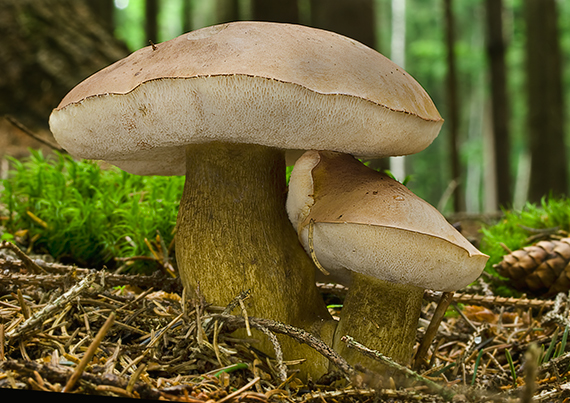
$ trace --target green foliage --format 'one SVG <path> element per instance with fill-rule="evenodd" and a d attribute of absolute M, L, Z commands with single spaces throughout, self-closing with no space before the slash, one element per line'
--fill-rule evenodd
<path fill-rule="evenodd" d="M 502 245 L 513 251 L 520 249 L 535 242 L 533 236 L 545 232 L 561 230 L 570 232 L 570 198 L 543 198 L 540 204 L 527 203 L 521 211 L 504 211 L 504 216 L 498 224 L 482 229 L 483 235 L 480 250 L 490 256 L 487 266 L 487 270 L 493 273 L 492 265 L 500 262 L 507 252 Z"/>
<path fill-rule="evenodd" d="M 480 361 L 484 351 L 482 348 L 479 352 L 474 365 L 473 373 L 471 383 L 472 387 L 475 383 L 475 382 Z"/>
<path fill-rule="evenodd" d="M 517 387 L 517 376 L 513 360 L 509 350 L 507 349 L 506 348 L 505 353 L 508 362 L 512 378 L 513 389 Z"/>
<path fill-rule="evenodd" d="M 145 17 L 144 0 L 130 0 L 124 3 L 129 6 L 125 9 L 117 9 L 114 16 L 116 25 L 115 36 L 125 42 L 129 49 L 133 51 L 148 45 L 148 42 L 145 38 L 144 28 L 145 22 Z"/>
<path fill-rule="evenodd" d="M 288 184 L 290 179 L 291 173 L 293 169 L 294 166 L 292 165 L 286 167 L 286 183 Z"/>
<path fill-rule="evenodd" d="M 37 151 L 31 151 L 31 158 L 22 161 L 11 159 L 11 171 L 9 177 L 1 182 L 4 189 L 0 195 L 0 202 L 8 212 L 8 217 L 4 224 L 4 238 L 14 236 L 19 231 L 28 230 L 27 238 L 33 245 L 34 252 L 51 254 L 55 258 L 89 267 L 114 266 L 113 258 L 150 255 L 143 239 L 155 239 L 158 230 L 167 246 L 172 239 L 178 207 L 183 188 L 183 177 L 148 177 L 132 175 L 115 168 L 103 169 L 94 161 L 75 161 L 70 156 L 59 154 L 54 158 L 47 158 Z M 139 271 L 146 271 L 151 268 L 148 262 L 139 262 L 132 267 Z"/>
<path fill-rule="evenodd" d="M 559 330 L 561 328 L 557 327 L 556 328 L 551 338 L 551 342 L 546 352 L 539 360 L 540 360 L 539 365 L 543 364 L 548 362 L 555 352 Z"/>
<path fill-rule="evenodd" d="M 555 358 L 562 356 L 565 352 L 568 337 L 569 329 L 569 325 L 566 325 L 562 338 L 562 340 L 559 348 L 558 349 L 557 353 L 555 354 Z"/>
<path fill-rule="evenodd" d="M 386 169 L 382 171 L 391 178 L 401 183 L 405 186 L 413 179 L 412 175 L 406 175 L 406 177 L 402 180 L 400 180 L 397 178 L 395 176 L 390 170 Z"/>

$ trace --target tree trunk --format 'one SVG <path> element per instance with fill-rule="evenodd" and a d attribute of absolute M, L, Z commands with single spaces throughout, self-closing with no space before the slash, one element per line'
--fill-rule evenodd
<path fill-rule="evenodd" d="M 10 114 L 31 127 L 46 126 L 49 115 L 68 91 L 79 82 L 94 72 L 125 56 L 128 52 L 126 47 L 110 35 L 109 31 L 102 26 L 83 0 L 0 0 L 0 36 L 3 42 L 0 48 L 0 63 L 2 70 L 0 77 L 0 114 Z"/>
<path fill-rule="evenodd" d="M 525 17 L 527 33 L 526 56 L 528 110 L 527 115 L 528 119 L 529 143 L 531 154 L 531 171 L 529 195 L 529 202 L 539 202 L 541 198 L 550 194 L 557 196 L 567 195 L 568 188 L 567 160 L 565 151 L 564 132 L 564 113 L 562 89 L 561 62 L 561 56 L 557 23 L 556 0 L 525 0 Z"/>
<path fill-rule="evenodd" d="M 296 0 L 252 0 L 252 12 L 253 20 L 289 23 L 298 23 L 299 21 L 298 5 Z"/>
<path fill-rule="evenodd" d="M 508 100 L 506 88 L 505 49 L 505 44 L 503 35 L 502 20 L 503 7 L 502 0 L 486 0 L 487 55 L 490 71 L 491 93 L 491 106 L 496 185 L 497 201 L 499 205 L 507 207 L 512 204 L 512 190 L 510 170 L 509 112 L 508 107 Z"/>
<path fill-rule="evenodd" d="M 222 23 L 235 21 L 239 20 L 239 0 L 217 0 L 216 14 L 216 18 L 218 23 Z"/>
<path fill-rule="evenodd" d="M 390 57 L 392 61 L 404 69 L 405 69 L 406 59 L 406 0 L 392 0 L 391 4 L 392 14 L 392 31 L 390 53 Z M 404 180 L 406 176 L 406 159 L 403 155 L 398 157 L 391 157 L 389 160 L 390 170 L 395 178 L 399 180 Z"/>
<path fill-rule="evenodd" d="M 111 35 L 115 27 L 114 14 L 114 0 L 91 0 L 87 2 L 87 3 L 97 18 L 102 27 L 106 28 Z"/>
<path fill-rule="evenodd" d="M 145 32 L 147 40 L 153 43 L 158 43 L 158 17 L 159 7 L 158 0 L 145 0 Z"/>
<path fill-rule="evenodd" d="M 315 27 L 332 31 L 349 37 L 359 41 L 372 48 L 376 47 L 373 0 L 311 0 L 311 25 Z"/>
<path fill-rule="evenodd" d="M 192 13 L 191 0 L 183 0 L 182 9 L 182 27 L 184 32 L 188 32 L 192 30 Z"/>
<path fill-rule="evenodd" d="M 462 191 L 463 187 L 461 183 L 461 169 L 459 155 L 460 146 L 459 141 L 459 103 L 457 93 L 457 76 L 454 50 L 455 38 L 454 16 L 452 7 L 453 3 L 452 0 L 444 0 L 445 30 L 445 41 L 447 57 L 447 74 L 446 79 L 447 101 L 447 110 L 446 123 L 448 127 L 450 156 L 451 160 L 451 170 L 452 180 L 455 181 L 455 187 L 453 191 L 453 212 L 465 211 L 465 203 Z"/>

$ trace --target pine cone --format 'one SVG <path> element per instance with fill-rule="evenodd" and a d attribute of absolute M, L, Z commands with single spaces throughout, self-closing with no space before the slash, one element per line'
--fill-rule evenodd
<path fill-rule="evenodd" d="M 535 244 L 513 252 L 503 257 L 502 261 L 494 266 L 498 273 L 503 276 L 511 279 L 514 288 L 524 292 L 530 292 L 537 295 L 554 295 L 560 292 L 567 292 L 570 288 L 570 237 L 559 240 L 541 241 Z"/>

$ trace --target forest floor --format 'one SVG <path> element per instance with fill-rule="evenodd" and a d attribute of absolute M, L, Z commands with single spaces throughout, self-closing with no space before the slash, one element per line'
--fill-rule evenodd
<path fill-rule="evenodd" d="M 192 402 L 303 402 L 307 401 L 326 402 L 531 402 L 570 402 L 570 353 L 565 353 L 570 305 L 565 293 L 549 300 L 497 297 L 483 279 L 461 293 L 456 293 L 428 351 L 424 367 L 416 370 L 397 366 L 392 378 L 380 377 L 362 368 L 353 369 L 334 360 L 333 371 L 317 381 L 301 382 L 294 371 L 282 371 L 289 363 L 259 353 L 253 341 L 232 337 L 231 331 L 246 325 L 242 316 L 233 316 L 231 309 L 211 306 L 199 299 L 183 302 L 179 280 L 162 274 L 148 276 L 118 275 L 52 263 L 28 255 L 4 241 L 0 246 L 0 387 L 6 388 Z M 320 349 L 318 340 L 302 338 L 296 331 L 272 322 L 249 318 L 249 325 L 270 333 L 281 333 Z M 434 314 L 440 294 L 426 291 L 417 339 L 419 345 Z M 319 284 L 324 296 L 342 298 L 345 287 Z M 340 312 L 331 310 L 334 317 Z"/>

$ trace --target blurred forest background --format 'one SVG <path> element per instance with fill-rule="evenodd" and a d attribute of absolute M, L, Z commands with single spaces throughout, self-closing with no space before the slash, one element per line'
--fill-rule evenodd
<path fill-rule="evenodd" d="M 547 195 L 567 195 L 569 186 L 567 157 L 569 122 L 566 118 L 570 104 L 565 98 L 570 89 L 570 69 L 566 68 L 570 57 L 570 2 L 551 0 L 0 0 L 0 116 L 9 116 L 43 136 L 48 141 L 47 123 L 50 112 L 70 89 L 89 75 L 141 47 L 167 40 L 187 31 L 218 23 L 239 20 L 260 20 L 296 23 L 327 29 L 352 37 L 376 49 L 406 69 L 430 94 L 446 122 L 438 139 L 426 150 L 416 155 L 384 161 L 373 161 L 377 166 L 390 169 L 400 181 L 409 175 L 408 187 L 445 213 L 460 212 L 476 213 L 497 211 L 500 206 L 521 207 L 527 200 L 535 202 Z M 23 146 L 37 144 L 21 138 L 22 131 L 4 117 L 0 122 L 0 154 L 18 154 Z"/>

